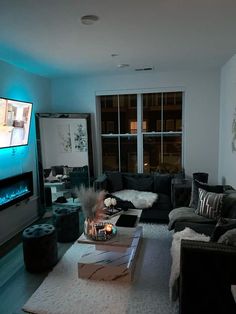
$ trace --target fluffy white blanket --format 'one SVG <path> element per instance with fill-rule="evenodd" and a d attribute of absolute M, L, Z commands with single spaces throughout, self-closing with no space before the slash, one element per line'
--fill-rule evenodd
<path fill-rule="evenodd" d="M 184 239 L 195 240 L 207 242 L 210 240 L 210 237 L 203 234 L 200 234 L 191 229 L 187 227 L 182 231 L 174 233 L 172 242 L 171 251 L 172 262 L 171 271 L 169 282 L 169 287 L 170 299 L 175 302 L 178 298 L 178 281 L 180 270 L 180 252 L 181 240 Z"/>
<path fill-rule="evenodd" d="M 119 191 L 113 193 L 113 195 L 123 200 L 132 202 L 135 207 L 141 209 L 151 207 L 156 200 L 158 196 L 156 193 L 150 192 L 141 191 L 133 190 L 129 190 L 128 189 Z"/>

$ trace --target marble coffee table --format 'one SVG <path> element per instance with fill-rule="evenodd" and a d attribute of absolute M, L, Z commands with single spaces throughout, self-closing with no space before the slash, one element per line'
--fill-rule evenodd
<path fill-rule="evenodd" d="M 128 282 L 132 281 L 136 262 L 142 238 L 142 227 L 137 225 L 133 228 L 121 227 L 117 227 L 117 233 L 115 237 L 107 241 L 95 241 L 88 239 L 82 234 L 78 241 L 80 244 L 92 244 L 91 251 L 81 257 L 78 263 L 78 273 L 80 278 L 98 280 L 106 280 Z M 133 214 L 140 217 L 142 210 L 127 210 L 126 214 L 132 215 Z M 119 216 L 116 216 L 109 220 L 114 224 L 118 220 Z"/>

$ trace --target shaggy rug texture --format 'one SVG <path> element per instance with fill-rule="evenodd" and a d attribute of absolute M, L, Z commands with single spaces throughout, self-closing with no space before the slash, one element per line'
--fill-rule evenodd
<path fill-rule="evenodd" d="M 170 300 L 175 302 L 178 298 L 178 281 L 180 270 L 180 252 L 181 240 L 184 239 L 203 241 L 208 242 L 210 239 L 210 237 L 203 234 L 200 234 L 191 229 L 187 227 L 182 231 L 177 232 L 173 235 L 173 239 L 171 247 L 171 251 L 172 263 L 169 284 Z"/>
<path fill-rule="evenodd" d="M 123 190 L 112 193 L 115 196 L 125 201 L 129 201 L 136 207 L 134 208 L 139 208 L 144 209 L 142 208 L 147 208 L 151 207 L 156 200 L 157 200 L 158 196 L 156 193 L 150 192 L 140 191 L 134 190 L 130 190 L 126 189 L 124 190 Z"/>
<path fill-rule="evenodd" d="M 167 229 L 166 225 L 141 224 L 143 227 L 143 239 L 135 271 L 134 281 L 131 283 L 125 283 L 97 281 L 86 280 L 78 278 L 78 261 L 80 257 L 91 249 L 91 245 L 80 244 L 76 243 L 70 248 L 48 276 L 23 307 L 24 311 L 29 313 L 46 314 L 92 314 L 96 313 L 111 314 L 177 314 L 178 310 L 177 306 L 172 304 L 169 299 L 168 287 L 168 283 L 170 272 L 170 250 L 172 235 Z"/>

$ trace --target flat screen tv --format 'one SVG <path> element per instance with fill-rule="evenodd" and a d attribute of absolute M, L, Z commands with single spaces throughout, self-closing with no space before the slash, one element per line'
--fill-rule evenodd
<path fill-rule="evenodd" d="M 31 118 L 32 107 L 32 103 L 15 100 L 3 98 L 0 98 L 0 148 L 4 148 L 22 146 L 28 144 L 29 135 Z"/>

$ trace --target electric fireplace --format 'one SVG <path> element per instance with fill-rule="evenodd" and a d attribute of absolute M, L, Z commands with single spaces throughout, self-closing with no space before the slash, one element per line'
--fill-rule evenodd
<path fill-rule="evenodd" d="M 22 174 L 7 178 L 0 180 L 0 210 L 2 210 L 25 199 L 26 199 L 33 195 L 33 181 L 32 170 L 31 172 L 27 172 Z"/>

